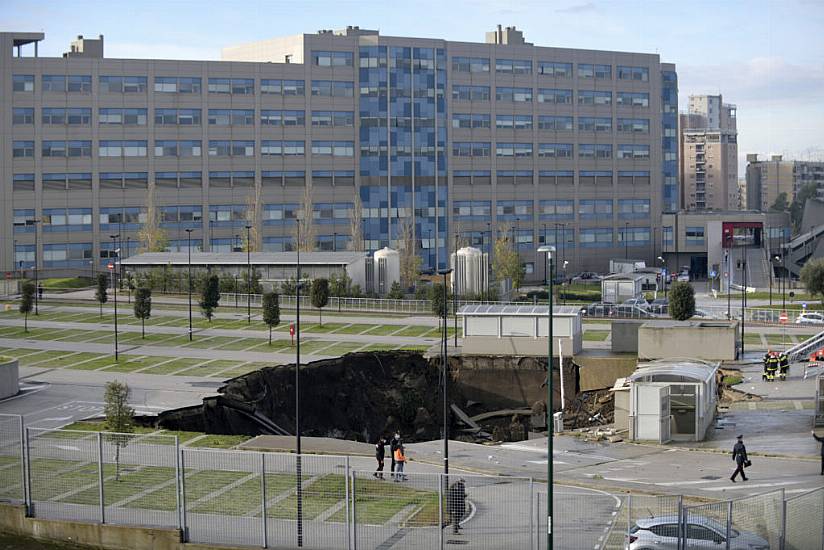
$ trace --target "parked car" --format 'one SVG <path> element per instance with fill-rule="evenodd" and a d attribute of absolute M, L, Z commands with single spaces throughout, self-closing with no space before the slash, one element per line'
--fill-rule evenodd
<path fill-rule="evenodd" d="M 694 318 L 711 319 L 715 317 L 708 312 L 704 310 L 696 309 L 694 314 L 693 316 Z"/>
<path fill-rule="evenodd" d="M 676 280 L 679 282 L 689 282 L 690 280 L 690 275 L 688 271 L 682 271 L 677 275 Z"/>
<path fill-rule="evenodd" d="M 616 307 L 615 304 L 602 303 L 598 302 L 597 303 L 593 303 L 581 309 L 581 313 L 583 316 L 594 317 L 609 317 L 614 316 Z"/>
<path fill-rule="evenodd" d="M 809 325 L 820 325 L 824 324 L 824 314 L 813 312 L 807 312 L 799 314 L 796 320 L 796 324 Z"/>
<path fill-rule="evenodd" d="M 651 303 L 647 309 L 651 313 L 658 315 L 668 315 L 668 306 L 669 304 L 668 299 L 658 298 Z"/>
<path fill-rule="evenodd" d="M 624 304 L 616 306 L 613 316 L 621 318 L 650 318 L 655 316 L 648 311 L 635 305 L 629 305 Z"/>
<path fill-rule="evenodd" d="M 753 533 L 731 529 L 728 541 L 726 526 L 714 520 L 701 517 L 691 517 L 685 525 L 686 533 L 686 547 L 703 547 L 726 548 L 727 541 L 731 550 L 766 550 L 770 548 L 768 541 Z M 679 516 L 662 516 L 655 518 L 640 518 L 629 531 L 627 550 L 679 549 Z"/>
<path fill-rule="evenodd" d="M 594 272 L 582 272 L 573 277 L 572 281 L 592 281 L 592 282 L 600 280 L 602 277 L 598 274 Z"/>
<path fill-rule="evenodd" d="M 639 298 L 634 298 L 624 301 L 622 305 L 629 305 L 636 306 L 647 311 L 649 310 L 649 304 L 645 298 Z"/>

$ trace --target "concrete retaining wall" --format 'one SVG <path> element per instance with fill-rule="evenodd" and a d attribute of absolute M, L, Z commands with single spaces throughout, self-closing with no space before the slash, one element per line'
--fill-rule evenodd
<path fill-rule="evenodd" d="M 5 361 L 0 355 L 0 399 L 4 399 L 11 396 L 16 395 L 19 391 L 19 376 L 18 361 L 14 359 L 10 361 Z"/>
<path fill-rule="evenodd" d="M 638 359 L 696 358 L 711 361 L 735 361 L 740 340 L 737 321 L 648 321 L 638 329 Z"/>
<path fill-rule="evenodd" d="M 232 547 L 222 547 L 181 542 L 180 531 L 173 529 L 165 529 L 124 526 L 32 518 L 25 517 L 25 507 L 21 505 L 0 504 L 0 531 L 14 535 L 20 535 L 36 539 L 61 542 L 69 542 L 79 545 L 116 550 L 230 550 Z"/>
<path fill-rule="evenodd" d="M 611 322 L 611 350 L 615 353 L 638 353 L 638 328 L 646 321 L 638 320 L 620 320 Z"/>

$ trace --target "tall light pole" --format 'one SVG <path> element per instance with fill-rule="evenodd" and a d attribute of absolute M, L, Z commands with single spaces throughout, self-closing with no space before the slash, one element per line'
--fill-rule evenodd
<path fill-rule="evenodd" d="M 447 277 L 453 270 L 448 268 L 437 272 L 443 276 L 443 306 L 442 315 L 443 319 L 442 326 L 441 350 L 442 370 L 443 398 L 443 445 L 444 467 L 444 474 L 448 476 L 449 470 L 449 456 L 448 452 L 449 430 L 449 421 L 448 386 L 449 378 L 447 340 L 448 342 L 447 329 L 447 314 L 448 310 L 447 291 Z M 446 488 L 448 485 L 448 477 L 445 481 Z"/>
<path fill-rule="evenodd" d="M 192 341 L 193 337 L 192 314 L 192 284 L 191 261 L 191 234 L 193 230 L 192 228 L 185 229 L 187 236 L 188 243 L 187 245 L 188 257 L 188 327 L 188 333 L 189 341 Z"/>
<path fill-rule="evenodd" d="M 295 425 L 296 447 L 296 485 L 297 507 L 297 544 L 299 548 L 303 546 L 302 470 L 301 443 L 300 406 L 300 309 L 301 287 L 300 242 L 300 220 L 298 220 L 296 237 L 296 321 L 295 325 L 296 343 L 295 386 Z"/>
<path fill-rule="evenodd" d="M 251 237 L 250 231 L 252 226 L 247 224 L 245 227 L 247 234 L 247 241 L 246 245 L 247 251 L 247 324 L 251 324 L 251 293 L 252 289 L 251 286 L 252 282 L 251 267 L 250 257 L 251 243 L 250 237 Z"/>
<path fill-rule="evenodd" d="M 336 251 L 336 246 L 337 234 L 335 231 L 333 234 L 333 251 Z"/>
<path fill-rule="evenodd" d="M 664 268 L 662 268 L 661 276 L 662 288 L 664 292 L 665 300 L 667 296 L 667 283 Z M 664 256 L 658 256 L 657 259 L 661 262 L 662 266 L 666 267 L 665 266 L 665 261 L 663 257 Z"/>
<path fill-rule="evenodd" d="M 452 288 L 452 294 L 454 330 L 454 345 L 457 349 L 458 342 L 457 335 L 457 303 L 456 288 Z M 457 268 L 457 262 L 458 240 L 459 234 L 456 232 L 455 237 L 454 253 L 455 255 L 455 264 Z M 456 287 L 459 285 L 453 285 Z M 456 274 L 457 277 L 457 271 Z"/>
<path fill-rule="evenodd" d="M 30 221 L 34 225 L 35 239 L 34 257 L 33 268 L 35 288 L 35 315 L 39 315 L 38 306 L 39 299 L 38 268 L 38 225 L 41 220 L 39 219 L 34 219 Z"/>
<path fill-rule="evenodd" d="M 491 222 L 487 222 L 487 229 L 488 241 L 487 254 L 486 279 L 486 300 L 489 301 L 490 299 L 490 284 L 492 265 L 492 253 L 494 241 L 492 237 Z"/>
<path fill-rule="evenodd" d="M 117 362 L 119 358 L 118 351 L 118 332 L 117 309 L 117 266 L 110 264 L 110 270 L 113 281 L 112 288 L 113 286 L 114 310 L 114 345 L 115 361 Z M 116 248 L 117 239 L 121 236 L 118 234 L 116 235 L 111 235 L 113 250 L 115 254 L 115 260 L 117 259 L 118 255 Z"/>
<path fill-rule="evenodd" d="M 239 293 L 238 282 L 238 272 L 237 267 L 235 268 L 234 281 L 235 307 L 238 308 L 238 297 Z M 241 252 L 240 241 L 240 235 L 235 233 L 235 239 L 232 248 L 232 252 Z"/>
<path fill-rule="evenodd" d="M 747 271 L 746 248 L 742 246 L 741 248 L 742 252 L 742 281 L 743 285 L 742 289 L 741 312 L 741 357 L 743 360 L 745 348 L 744 336 L 745 328 L 746 299 L 747 287 Z"/>
<path fill-rule="evenodd" d="M 543 244 L 547 246 L 547 224 L 543 224 Z M 548 277 L 549 276 L 546 263 L 544 263 L 544 284 L 547 285 Z M 557 244 L 557 226 L 556 224 L 555 233 L 555 244 Z"/>
<path fill-rule="evenodd" d="M 628 234 L 627 236 L 629 223 L 625 221 L 625 225 L 623 238 L 625 245 L 625 259 L 628 259 Z"/>
<path fill-rule="evenodd" d="M 547 549 L 552 550 L 553 546 L 552 519 L 553 509 L 553 439 L 554 435 L 553 416 L 553 385 L 552 368 L 554 352 L 553 333 L 553 299 L 552 290 L 553 278 L 550 273 L 548 288 L 548 313 L 547 317 L 548 323 L 547 388 L 546 418 L 547 426 L 547 486 L 548 490 L 547 507 Z M 553 263 L 552 255 L 555 251 L 555 247 L 545 245 L 538 248 L 538 253 L 546 253 L 547 257 L 548 268 L 551 274 Z"/>

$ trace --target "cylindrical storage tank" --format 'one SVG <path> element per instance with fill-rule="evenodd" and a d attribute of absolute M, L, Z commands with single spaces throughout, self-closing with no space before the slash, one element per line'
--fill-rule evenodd
<path fill-rule="evenodd" d="M 385 247 L 373 253 L 374 285 L 374 289 L 377 294 L 384 297 L 390 291 L 391 287 L 394 282 L 400 282 L 400 260 L 398 251 Z"/>
<path fill-rule="evenodd" d="M 452 283 L 453 291 L 462 296 L 474 294 L 479 294 L 485 290 L 485 286 L 486 268 L 484 258 L 485 255 L 478 249 L 473 247 L 464 247 L 459 249 L 456 253 L 452 255 L 453 264 Z"/>

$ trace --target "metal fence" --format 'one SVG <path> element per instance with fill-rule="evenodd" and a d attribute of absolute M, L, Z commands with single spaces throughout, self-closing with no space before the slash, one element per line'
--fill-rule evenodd
<path fill-rule="evenodd" d="M 506 548 L 532 549 L 545 548 L 548 530 L 546 485 L 537 485 L 529 478 L 412 472 L 401 475 L 384 472 L 382 478 L 362 469 L 367 458 L 182 448 L 176 435 L 121 434 L 25 428 L 19 416 L 0 415 L 0 500 L 26 503 L 28 515 L 40 518 L 180 529 L 184 541 L 232 546 L 334 550 L 402 548 L 444 548 L 455 544 L 483 550 Z M 555 485 L 553 493 L 553 533 L 556 549 L 633 549 L 646 542 L 677 548 L 764 548 L 824 550 L 824 488 L 786 499 L 781 490 L 736 500 L 688 506 L 680 496 L 615 495 L 591 489 Z"/>

